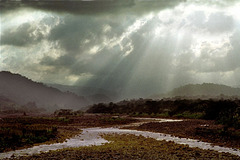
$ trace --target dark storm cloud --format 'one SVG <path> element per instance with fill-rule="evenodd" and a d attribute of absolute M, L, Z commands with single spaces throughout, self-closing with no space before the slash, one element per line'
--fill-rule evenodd
<path fill-rule="evenodd" d="M 39 42 L 39 41 L 43 39 L 44 35 L 35 27 L 28 23 L 24 23 L 15 29 L 9 29 L 5 31 L 4 32 L 1 36 L 1 45 L 9 45 L 20 46 L 24 46 Z"/>
<path fill-rule="evenodd" d="M 106 18 L 98 18 L 90 16 L 91 17 L 82 15 L 81 17 L 69 16 L 64 17 L 59 24 L 52 29 L 49 34 L 47 39 L 53 43 L 57 42 L 55 47 L 59 48 L 67 54 L 61 55 L 56 59 L 49 56 L 45 57 L 41 60 L 40 64 L 60 68 L 69 68 L 70 72 L 74 74 L 79 74 L 88 72 L 95 74 L 103 74 L 103 72 L 100 73 L 99 69 L 108 63 L 109 59 L 112 59 L 112 62 L 115 62 L 114 57 L 112 53 L 120 52 L 119 46 L 115 46 L 109 50 L 105 48 L 101 53 L 94 55 L 85 54 L 95 45 L 101 44 L 105 39 L 111 39 L 120 36 L 124 30 L 124 26 L 116 22 L 119 20 L 110 19 Z M 105 32 L 103 28 L 107 26 L 111 28 L 111 32 Z M 85 56 L 87 58 L 81 58 Z M 119 57 L 119 54 L 116 55 Z"/>
<path fill-rule="evenodd" d="M 122 44 L 124 49 L 130 41 L 134 49 L 126 58 L 122 58 L 122 53 L 120 45 L 116 44 L 113 48 L 104 48 L 96 54 L 89 56 L 91 58 L 83 59 L 79 58 L 79 55 L 84 54 L 84 51 L 89 50 L 96 44 L 101 44 L 104 38 L 111 39 L 115 37 L 119 37 L 126 31 L 127 27 L 134 23 L 138 17 L 130 16 L 126 20 L 122 17 L 106 16 L 96 18 L 91 16 L 84 15 L 80 17 L 68 16 L 64 18 L 60 24 L 53 28 L 48 37 L 50 41 L 57 41 L 60 48 L 64 49 L 68 53 L 55 59 L 49 57 L 45 57 L 40 64 L 56 67 L 56 72 L 61 68 L 67 68 L 71 74 L 78 75 L 85 73 L 89 73 L 94 76 L 87 82 L 87 86 L 93 86 L 99 88 L 109 88 L 117 90 L 126 96 L 134 95 L 141 96 L 145 96 L 155 92 L 167 90 L 166 86 L 169 81 L 169 74 L 173 74 L 172 82 L 174 86 L 186 84 L 196 80 L 191 72 L 193 70 L 201 72 L 218 72 L 231 66 L 222 65 L 229 58 L 218 58 L 210 56 L 206 59 L 215 65 L 204 68 L 206 62 L 201 57 L 192 62 L 195 54 L 188 50 L 191 46 L 193 39 L 190 33 L 185 33 L 180 41 L 176 39 L 175 33 L 170 33 L 154 39 L 155 33 L 153 29 L 164 25 L 168 26 L 171 31 L 171 24 L 175 22 L 174 16 L 169 18 L 169 23 L 167 24 L 156 17 L 154 17 L 138 30 L 123 40 Z M 231 31 L 233 27 L 233 21 L 232 17 L 226 15 L 221 12 L 212 13 L 207 17 L 204 12 L 200 11 L 190 17 L 188 17 L 194 26 L 205 29 L 212 33 L 218 33 Z M 174 54 L 178 50 L 187 52 L 176 57 Z M 111 31 L 105 33 L 103 28 L 107 25 L 111 27 Z M 184 23 L 180 22 L 176 26 L 172 26 L 181 28 Z M 174 59 L 177 59 L 176 67 L 172 65 Z M 81 79 L 75 85 L 81 85 Z M 221 26 L 216 28 L 215 23 Z M 85 44 L 86 39 L 91 40 Z M 206 51 L 211 50 L 207 46 Z M 118 24 L 119 21 L 125 24 Z M 235 43 L 236 36 L 233 41 Z M 221 18 L 225 21 L 220 21 Z"/>
<path fill-rule="evenodd" d="M 19 71 L 19 73 L 35 73 L 35 78 L 45 82 L 68 84 L 85 85 L 100 88 L 115 90 L 122 94 L 125 97 L 138 97 L 147 96 L 153 93 L 157 93 L 167 91 L 169 86 L 174 87 L 188 83 L 200 82 L 201 83 L 210 80 L 223 80 L 219 78 L 223 72 L 232 72 L 239 69 L 240 32 L 236 30 L 236 17 L 230 12 L 219 7 L 227 4 L 225 0 L 214 3 L 207 0 L 198 1 L 192 0 L 185 1 L 177 0 L 142 1 L 138 0 L 134 1 L 113 0 L 111 1 L 82 1 L 79 6 L 65 2 L 59 2 L 58 7 L 53 7 L 48 1 L 34 4 L 29 3 L 35 7 L 41 8 L 41 10 L 30 9 L 26 9 L 29 14 L 34 14 L 33 18 L 37 17 L 41 17 L 38 23 L 29 22 L 14 26 L 9 25 L 4 15 L 6 25 L 2 33 L 1 45 L 3 46 L 1 58 L 3 59 L 1 66 Z M 218 4 L 213 10 L 210 5 Z M 47 13 L 42 9 L 50 9 Z M 14 68 L 12 67 L 11 62 L 14 62 Z M 178 7 L 170 8 L 180 4 Z M 199 4 L 204 6 L 196 7 Z M 195 11 L 193 6 L 198 9 Z M 64 4 L 64 8 L 60 6 Z M 56 12 L 64 12 L 60 14 Z M 8 53 L 12 53 L 10 57 Z"/>
<path fill-rule="evenodd" d="M 41 64 L 45 65 L 54 66 L 58 68 L 61 67 L 69 67 L 75 63 L 75 60 L 73 56 L 67 54 L 62 56 L 61 56 L 56 60 L 51 57 L 47 56 L 46 56 L 42 59 Z"/>
<path fill-rule="evenodd" d="M 155 11 L 156 10 L 161 10 L 161 9 L 175 6 L 180 3 L 185 1 L 187 0 L 101 0 L 83 1 L 79 0 L 73 1 L 62 0 L 56 1 L 40 0 L 42 1 L 25 0 L 21 0 L 23 1 L 7 2 L 8 1 L 0 2 L 0 6 L 2 10 L 2 12 L 21 7 L 31 7 L 44 10 L 60 12 L 67 12 L 75 14 L 104 14 L 123 13 L 123 14 L 127 12 L 130 13 L 138 14 Z"/>
<path fill-rule="evenodd" d="M 85 47 L 89 46 L 86 44 L 82 45 L 86 39 L 90 39 L 93 42 L 97 43 L 97 41 L 100 41 L 99 36 L 100 35 L 102 35 L 102 29 L 104 25 L 103 21 L 99 19 L 86 16 L 82 16 L 81 18 L 72 16 L 68 16 L 64 18 L 64 19 L 61 23 L 52 29 L 48 37 L 49 41 L 58 41 L 61 47 L 64 49 L 68 52 L 75 52 L 79 53 L 81 49 L 84 49 L 81 47 Z"/>
<path fill-rule="evenodd" d="M 41 42 L 41 40 L 45 39 L 48 37 L 47 32 L 48 28 L 52 28 L 56 24 L 57 18 L 55 17 L 44 17 L 38 22 L 27 22 L 23 23 L 16 27 L 15 26 L 9 27 L 6 29 L 2 29 L 1 32 L 2 32 L 1 37 L 1 41 L 0 45 L 10 45 L 19 47 L 30 46 Z"/>
<path fill-rule="evenodd" d="M 1 12 L 7 12 L 17 8 L 24 7 L 30 7 L 43 10 L 59 12 L 60 13 L 64 13 L 66 12 L 76 14 L 87 14 L 91 15 L 102 14 L 126 14 L 126 12 L 130 14 L 137 14 L 137 15 L 155 11 L 158 11 L 166 8 L 170 8 L 176 6 L 181 3 L 190 3 L 203 5 L 224 6 L 228 6 L 239 1 L 237 0 L 224 0 L 218 1 L 204 0 L 198 1 L 200 0 L 88 0 L 75 0 L 71 1 L 65 0 L 52 1 L 46 0 L 37 1 L 33 0 L 27 0 L 15 1 L 1 0 L 0 5 Z"/>

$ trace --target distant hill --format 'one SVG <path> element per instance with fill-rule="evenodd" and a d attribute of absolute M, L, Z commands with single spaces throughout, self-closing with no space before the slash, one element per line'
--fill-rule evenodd
<path fill-rule="evenodd" d="M 152 96 L 151 98 L 155 98 L 172 97 L 193 97 L 197 98 L 206 97 L 204 98 L 211 97 L 209 98 L 216 97 L 230 97 L 234 96 L 239 97 L 240 95 L 240 88 L 234 88 L 229 86 L 217 84 L 209 83 L 205 83 L 201 84 L 191 84 L 180 87 L 173 90 L 165 94 L 157 95 Z"/>
<path fill-rule="evenodd" d="M 56 84 L 47 84 L 47 85 L 58 89 L 64 92 L 68 91 L 76 94 L 80 96 L 84 96 L 86 99 L 92 103 L 96 103 L 107 102 L 115 101 L 117 98 L 117 94 L 113 91 L 103 89 L 99 88 L 83 86 L 72 86 Z"/>
<path fill-rule="evenodd" d="M 1 96 L 5 97 L 15 102 L 20 105 L 23 105 L 31 103 L 35 103 L 37 107 L 44 108 L 49 111 L 52 111 L 56 109 L 63 108 L 81 109 L 83 107 L 89 104 L 89 102 L 83 97 L 77 95 L 70 92 L 63 92 L 59 90 L 52 87 L 49 87 L 41 83 L 38 83 L 18 74 L 13 74 L 9 72 L 4 71 L 0 72 L 0 96 Z"/>

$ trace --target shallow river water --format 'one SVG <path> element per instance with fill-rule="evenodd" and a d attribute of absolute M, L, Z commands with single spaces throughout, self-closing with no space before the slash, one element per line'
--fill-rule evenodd
<path fill-rule="evenodd" d="M 202 142 L 198 140 L 191 139 L 185 138 L 180 138 L 172 136 L 168 134 L 157 133 L 145 131 L 141 131 L 125 129 L 115 128 L 116 127 L 108 128 L 103 128 L 98 127 L 94 128 L 86 128 L 81 130 L 83 130 L 81 134 L 72 138 L 68 139 L 64 142 L 62 143 L 58 143 L 47 145 L 42 145 L 36 146 L 29 148 L 20 150 L 12 151 L 4 153 L 0 153 L 0 159 L 7 158 L 9 158 L 14 155 L 15 157 L 20 156 L 24 156 L 31 155 L 43 152 L 47 152 L 51 150 L 55 150 L 60 149 L 74 147 L 86 146 L 97 145 L 101 145 L 109 142 L 100 136 L 102 134 L 111 134 L 115 133 L 120 134 L 128 134 L 141 135 L 145 137 L 148 137 L 160 140 L 172 141 L 179 144 L 186 144 L 190 146 L 188 147 L 197 147 L 203 149 L 207 149 L 214 150 L 220 152 L 225 152 L 240 156 L 240 150 L 229 148 L 217 146 L 213 146 L 209 143 Z M 170 122 L 174 120 L 169 120 L 169 122 Z M 160 120 L 155 120 L 158 121 L 162 121 Z M 166 120 L 163 121 L 166 122 Z"/>

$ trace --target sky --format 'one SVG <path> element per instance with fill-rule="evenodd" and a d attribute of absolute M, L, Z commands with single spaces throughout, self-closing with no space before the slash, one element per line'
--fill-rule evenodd
<path fill-rule="evenodd" d="M 8 71 L 18 73 L 38 82 L 71 85 L 88 86 L 116 91 L 124 97 L 145 97 L 153 94 L 166 92 L 172 89 L 186 84 L 209 83 L 215 83 L 233 86 L 240 86 L 240 2 L 236 0 L 131 0 L 114 0 L 82 1 L 76 5 L 63 0 L 56 5 L 46 1 L 42 4 L 36 2 L 28 5 L 20 1 L 15 6 L 10 8 L 7 2 L 0 2 L 1 9 L 0 14 L 0 71 Z"/>

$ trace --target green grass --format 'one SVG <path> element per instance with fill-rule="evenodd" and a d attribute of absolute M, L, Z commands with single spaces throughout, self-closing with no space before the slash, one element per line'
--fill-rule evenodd
<path fill-rule="evenodd" d="M 178 118 L 182 118 L 197 119 L 201 119 L 204 115 L 205 114 L 200 112 L 196 113 L 191 113 L 187 111 L 186 111 L 182 113 L 179 113 L 172 116 Z"/>

